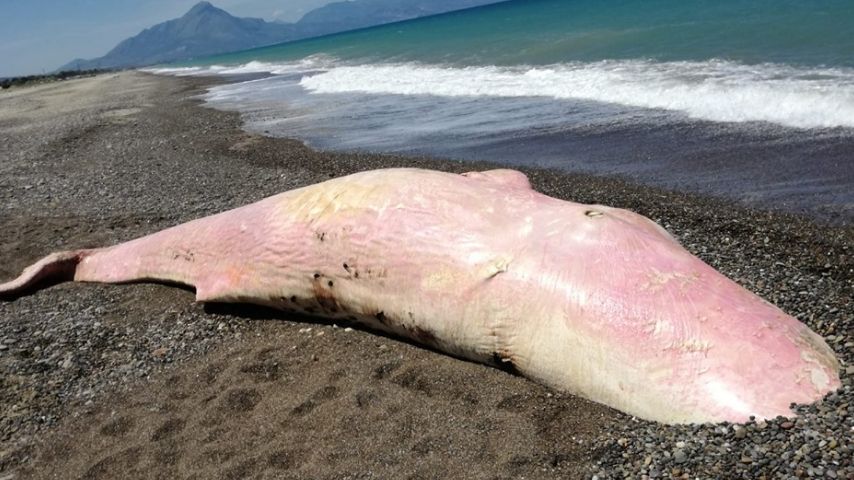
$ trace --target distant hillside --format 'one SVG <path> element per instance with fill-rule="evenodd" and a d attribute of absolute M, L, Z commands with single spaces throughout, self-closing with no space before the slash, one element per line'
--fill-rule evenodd
<path fill-rule="evenodd" d="M 101 68 L 113 68 L 146 65 L 202 56 L 282 42 L 294 37 L 293 27 L 288 25 L 269 23 L 259 19 L 235 17 L 207 2 L 200 2 L 180 18 L 161 23 L 145 30 L 135 36 L 121 42 L 104 56 L 93 60 L 75 60 L 60 68 L 66 70 Z"/>
<path fill-rule="evenodd" d="M 465 9 L 492 3 L 497 3 L 498 0 L 357 0 L 335 2 L 316 9 L 308 13 L 295 25 L 303 38 L 378 25 L 400 21 L 457 10 Z"/>
<path fill-rule="evenodd" d="M 182 17 L 155 25 L 121 42 L 103 57 L 90 60 L 76 59 L 61 67 L 60 70 L 77 70 L 134 67 L 188 59 L 268 45 L 425 16 L 492 3 L 497 0 L 354 0 L 331 3 L 310 12 L 296 23 L 267 22 L 261 19 L 235 17 L 205 1 L 196 4 Z"/>

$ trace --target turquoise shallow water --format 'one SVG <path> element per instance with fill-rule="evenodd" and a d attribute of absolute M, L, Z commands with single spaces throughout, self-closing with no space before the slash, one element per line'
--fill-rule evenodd
<path fill-rule="evenodd" d="M 439 63 L 459 65 L 539 65 L 565 62 L 644 58 L 662 61 L 724 59 L 750 64 L 768 62 L 815 66 L 854 66 L 854 3 L 850 0 L 692 0 L 516 0 L 454 13 L 206 59 L 197 64 L 227 63 L 238 64 L 254 60 L 269 61 L 290 61 L 321 53 L 342 60 Z"/>
<path fill-rule="evenodd" d="M 848 224 L 854 217 L 854 0 L 595 1 L 591 0 L 516 0 L 474 9 L 373 28 L 197 60 L 151 71 L 175 75 L 223 75 L 232 82 L 212 89 L 205 99 L 214 107 L 241 112 L 249 130 L 269 135 L 298 138 L 317 148 L 433 155 L 626 176 L 641 182 L 728 197 L 749 204 L 804 213 Z"/>

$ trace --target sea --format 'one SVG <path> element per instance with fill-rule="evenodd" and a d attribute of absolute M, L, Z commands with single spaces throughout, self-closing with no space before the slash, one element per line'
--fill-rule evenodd
<path fill-rule="evenodd" d="M 850 224 L 854 216 L 854 0 L 513 0 L 467 10 L 147 69 L 156 73 L 174 75 L 219 75 L 231 81 L 211 89 L 204 97 L 211 107 L 241 112 L 247 130 L 270 136 L 296 138 L 319 150 L 376 152 L 473 160 L 621 177 L 634 182 L 726 198 L 746 205 L 807 215 L 823 222 Z"/>

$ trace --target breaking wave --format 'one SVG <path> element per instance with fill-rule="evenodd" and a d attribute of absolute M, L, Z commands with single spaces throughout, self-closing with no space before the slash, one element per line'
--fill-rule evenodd
<path fill-rule="evenodd" d="M 338 65 L 329 57 L 313 56 L 298 62 L 278 63 L 255 61 L 233 66 L 179 67 L 146 69 L 152 73 L 182 76 L 265 73 L 271 75 L 291 75 L 305 73 L 299 84 L 311 93 L 320 94 L 356 93 L 458 97 L 544 97 L 565 100 L 582 100 L 680 112 L 692 118 L 721 122 L 763 121 L 796 128 L 854 127 L 854 70 L 843 68 L 808 68 L 774 64 L 749 65 L 717 60 L 698 62 L 657 62 L 637 60 L 573 63 L 536 67 L 456 67 L 410 63 L 404 64 Z M 251 89 L 243 91 L 251 96 Z"/>
<path fill-rule="evenodd" d="M 693 118 L 722 122 L 764 121 L 797 128 L 854 127 L 854 71 L 845 69 L 799 68 L 776 64 L 746 65 L 723 61 L 689 62 L 655 62 L 634 60 L 563 64 L 546 67 L 478 67 L 458 68 L 413 64 L 339 66 L 319 74 L 303 77 L 300 85 L 315 94 L 355 93 L 446 96 L 451 97 L 543 97 L 584 100 L 682 112 Z"/>

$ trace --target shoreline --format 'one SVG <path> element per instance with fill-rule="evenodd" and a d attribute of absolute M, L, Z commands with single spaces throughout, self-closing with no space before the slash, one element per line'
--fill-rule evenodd
<path fill-rule="evenodd" d="M 854 219 L 854 172 L 849 161 L 854 148 L 854 131 L 843 127 L 816 129 L 797 128 L 772 122 L 719 122 L 688 116 L 678 110 L 638 110 L 628 118 L 613 115 L 623 107 L 604 103 L 563 100 L 558 98 L 467 96 L 459 97 L 386 94 L 398 87 L 375 80 L 385 86 L 376 93 L 359 93 L 357 84 L 334 66 L 313 73 L 280 75 L 247 83 L 224 73 L 225 84 L 214 88 L 207 102 L 211 107 L 242 112 L 246 131 L 273 137 L 296 137 L 315 148 L 326 151 L 360 151 L 490 162 L 515 168 L 524 167 L 620 178 L 628 182 L 719 198 L 754 208 L 789 212 L 841 226 L 850 225 Z M 410 66 L 395 72 L 405 84 L 410 75 L 420 75 L 418 67 Z M 464 73 L 458 70 L 450 82 L 465 93 Z M 336 81 L 346 92 L 316 95 L 311 92 L 321 84 L 322 91 L 337 92 Z M 274 68 L 248 64 L 239 68 L 263 70 Z M 371 82 L 354 72 L 361 81 Z"/>
<path fill-rule="evenodd" d="M 193 304 L 191 292 L 155 285 L 109 286 L 64 284 L 14 302 L 0 303 L 0 369 L 3 379 L 0 409 L 11 414 L 0 423 L 0 472 L 30 477 L 69 476 L 185 476 L 285 474 L 325 478 L 360 474 L 435 477 L 465 470 L 477 478 L 590 476 L 601 467 L 600 478 L 616 472 L 713 475 L 715 470 L 750 475 L 760 464 L 742 462 L 743 449 L 712 455 L 693 443 L 693 427 L 666 427 L 640 422 L 596 404 L 555 392 L 489 367 L 464 362 L 389 338 L 252 309 L 205 307 Z M 461 172 L 500 166 L 494 164 L 382 155 L 317 152 L 299 142 L 244 133 L 238 114 L 208 109 L 192 98 L 215 79 L 161 77 L 134 71 L 0 92 L 0 132 L 9 140 L 1 145 L 0 196 L 4 201 L 0 219 L 8 227 L 0 233 L 0 279 L 15 276 L 26 264 L 54 250 L 114 243 L 267 197 L 284 190 L 364 169 L 411 166 Z M 749 209 L 724 200 L 636 185 L 612 178 L 522 168 L 538 191 L 557 197 L 631 209 L 660 223 L 693 253 L 738 282 L 806 322 L 825 338 L 843 361 L 844 394 L 823 403 L 837 418 L 835 430 L 828 412 L 806 413 L 788 430 L 775 420 L 746 432 L 738 441 L 768 447 L 774 454 L 834 438 L 836 453 L 854 452 L 845 434 L 854 412 L 839 418 L 839 406 L 851 401 L 853 311 L 851 301 L 853 228 L 818 224 L 796 215 Z M 690 459 L 675 464 L 674 445 L 686 441 Z M 786 447 L 762 441 L 768 432 L 784 434 Z M 836 469 L 842 479 L 851 462 Z M 818 441 L 805 432 L 820 431 Z"/>

